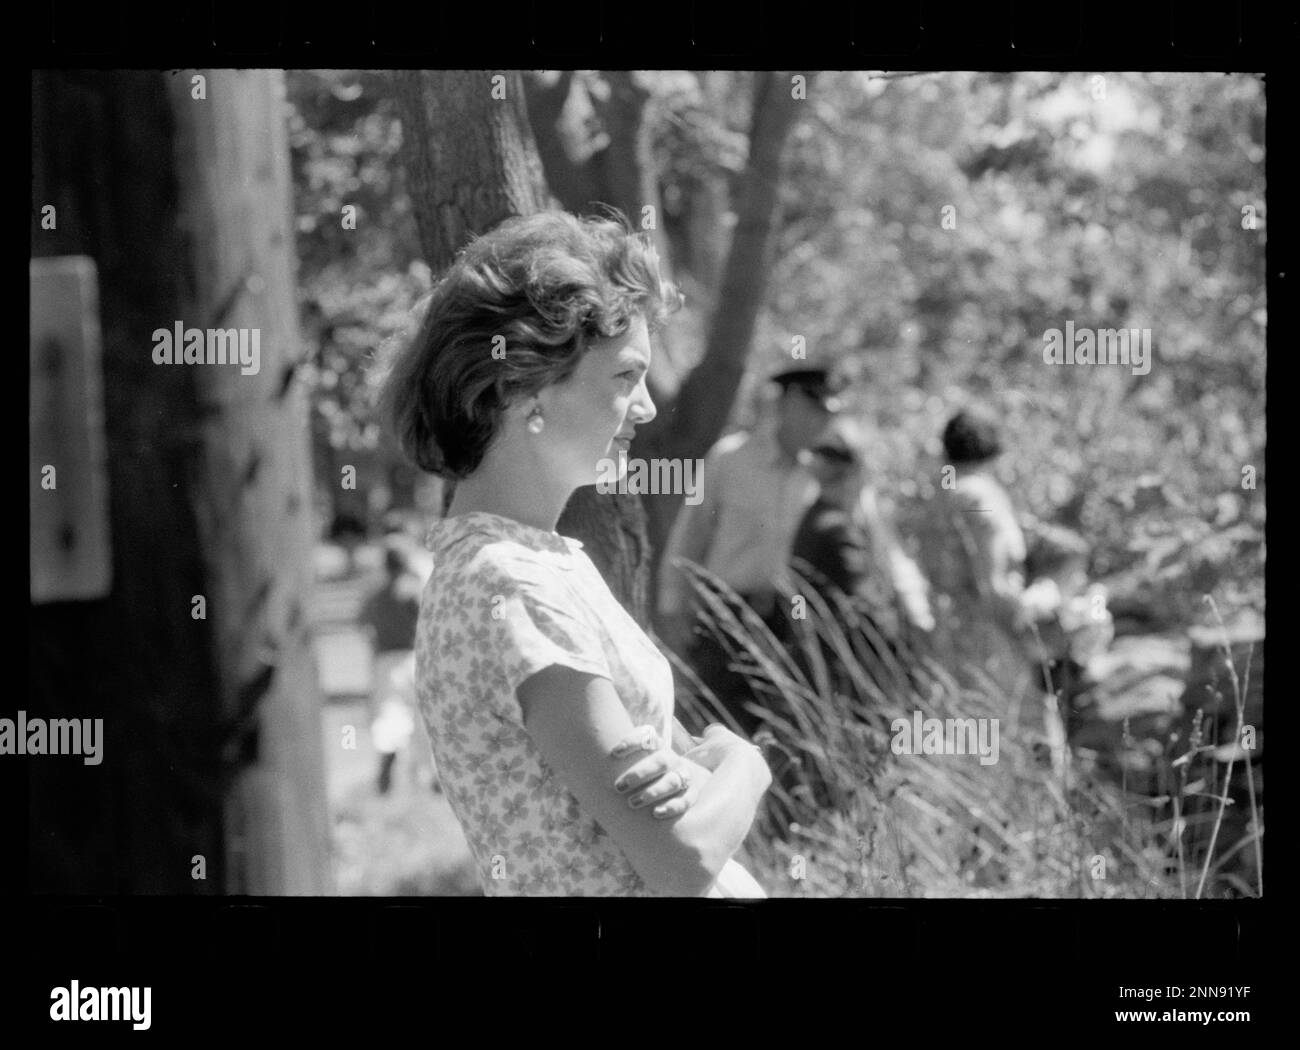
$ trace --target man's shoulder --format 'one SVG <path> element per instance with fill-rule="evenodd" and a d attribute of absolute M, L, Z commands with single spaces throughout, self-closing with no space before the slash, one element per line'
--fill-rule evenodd
<path fill-rule="evenodd" d="M 710 450 L 710 454 L 715 460 L 731 456 L 745 447 L 750 443 L 752 436 L 752 431 L 741 430 L 730 433 L 717 440 Z"/>
<path fill-rule="evenodd" d="M 999 496 L 1005 493 L 1002 484 L 988 474 L 976 472 L 963 473 L 958 469 L 956 485 L 952 491 L 961 494 L 976 496 L 994 495 Z"/>
<path fill-rule="evenodd" d="M 752 457 L 765 455 L 770 451 L 772 444 L 772 436 L 761 428 L 736 431 L 721 438 L 713 446 L 708 456 L 716 463 L 743 461 Z"/>
<path fill-rule="evenodd" d="M 1010 497 L 1003 486 L 996 480 L 984 475 L 975 474 L 959 477 L 956 488 L 951 491 L 951 502 L 960 508 L 1000 516 L 1010 511 L 1011 505 Z"/>

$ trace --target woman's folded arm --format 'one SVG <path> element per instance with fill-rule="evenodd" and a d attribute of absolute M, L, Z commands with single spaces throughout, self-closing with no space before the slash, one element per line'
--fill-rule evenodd
<path fill-rule="evenodd" d="M 613 759 L 610 752 L 635 729 L 610 680 L 556 664 L 529 677 L 516 689 L 526 727 L 546 762 L 589 814 L 619 845 L 637 872 L 656 893 L 678 896 L 703 896 L 746 835 L 771 776 L 759 753 L 743 746 L 725 754 L 712 771 L 664 747 L 664 761 L 689 768 L 694 799 L 686 813 L 672 819 L 656 819 L 648 806 L 635 810 L 614 786 L 620 775 L 646 756 L 640 752 Z"/>
<path fill-rule="evenodd" d="M 763 795 L 771 783 L 770 771 L 757 748 L 743 744 L 729 750 L 712 771 L 697 801 L 675 821 L 675 830 L 683 840 L 694 843 L 706 869 L 714 879 L 743 843 L 749 832 Z"/>

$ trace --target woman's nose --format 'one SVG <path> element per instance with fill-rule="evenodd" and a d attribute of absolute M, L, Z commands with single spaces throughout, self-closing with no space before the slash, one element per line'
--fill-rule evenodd
<path fill-rule="evenodd" d="M 651 422 L 657 415 L 657 409 L 643 381 L 641 386 L 639 395 L 632 405 L 631 414 L 635 415 L 636 423 L 640 425 Z"/>

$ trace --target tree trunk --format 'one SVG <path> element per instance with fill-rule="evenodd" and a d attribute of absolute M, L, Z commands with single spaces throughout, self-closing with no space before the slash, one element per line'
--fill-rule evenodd
<path fill-rule="evenodd" d="M 403 153 L 424 256 L 436 273 L 446 268 L 469 238 L 488 229 L 507 216 L 557 206 L 548 191 L 527 114 L 520 73 L 501 73 L 505 98 L 493 98 L 492 74 L 460 71 L 404 71 L 395 75 L 403 123 Z M 577 489 L 557 524 L 559 533 L 579 539 L 614 593 L 639 623 L 648 624 L 649 553 L 643 505 L 636 495 L 598 493 L 593 485 Z M 450 504 L 451 485 L 447 488 L 444 507 Z"/>
<path fill-rule="evenodd" d="M 323 893 L 331 887 L 315 678 L 302 615 L 310 573 L 310 481 L 302 390 L 292 383 L 288 364 L 297 350 L 287 152 L 277 73 L 208 73 L 206 100 L 192 99 L 189 80 L 159 74 L 44 71 L 33 75 L 34 201 L 56 206 L 58 229 L 33 231 L 33 256 L 88 255 L 98 269 L 113 588 L 104 600 L 43 604 L 32 607 L 31 706 L 59 717 L 104 718 L 103 757 L 97 768 L 65 760 L 32 764 L 32 880 L 41 891 L 80 893 Z M 260 372 L 245 377 L 237 365 L 155 365 L 151 333 L 179 322 L 187 328 L 260 328 Z M 208 618 L 194 618 L 194 596 L 206 599 Z"/>
<path fill-rule="evenodd" d="M 529 119 L 548 186 L 563 208 L 575 214 L 586 213 L 593 204 L 604 199 L 590 161 L 590 133 L 586 125 L 586 113 L 575 104 L 575 99 L 586 99 L 583 91 L 574 91 L 575 71 L 562 71 L 552 83 L 542 74 L 533 74 L 524 79 Z"/>
<path fill-rule="evenodd" d="M 689 262 L 694 278 L 705 288 L 715 292 L 720 282 L 728 237 L 724 237 L 724 217 L 729 209 L 728 180 L 724 171 L 715 169 L 701 173 L 688 189 L 686 242 L 688 246 Z M 728 90 L 734 86 L 734 75 L 724 71 L 709 71 L 700 74 L 701 90 L 710 107 L 721 111 Z"/>
<path fill-rule="evenodd" d="M 610 89 L 608 98 L 596 108 L 609 139 L 609 145 L 592 158 L 598 174 L 598 183 L 605 192 L 604 201 L 618 208 L 625 213 L 634 227 L 641 230 L 646 207 L 651 210 L 653 225 L 648 228 L 659 254 L 661 274 L 665 280 L 672 280 L 670 252 L 662 217 L 662 207 L 647 108 L 651 95 L 631 71 L 612 71 L 605 74 Z"/>
<path fill-rule="evenodd" d="M 312 493 L 306 392 L 294 378 L 302 350 L 296 313 L 294 242 L 282 72 L 274 71 L 207 70 L 207 99 L 193 99 L 189 77 L 172 76 L 169 88 L 177 129 L 175 152 L 188 283 L 182 297 L 186 327 L 251 330 L 260 332 L 260 361 L 254 375 L 232 365 L 205 365 L 192 368 L 199 411 L 199 450 L 193 492 L 209 581 L 205 594 L 215 633 L 221 689 L 229 733 L 227 758 L 238 766 L 226 800 L 231 892 L 257 894 L 322 894 L 332 889 L 316 669 L 305 616 L 312 580 Z"/>
<path fill-rule="evenodd" d="M 89 255 L 97 266 L 112 589 L 103 599 L 31 606 L 28 713 L 38 717 L 103 718 L 102 762 L 94 767 L 66 757 L 0 765 L 22 772 L 23 790 L 29 785 L 30 876 L 33 892 L 78 894 L 220 894 L 224 883 L 218 731 L 220 711 L 208 623 L 189 618 L 190 597 L 205 590 L 196 523 L 188 499 L 196 414 L 192 370 L 158 368 L 150 360 L 149 332 L 180 314 L 176 267 L 182 248 L 176 224 L 171 118 L 162 74 L 47 70 L 33 72 L 33 205 L 56 207 L 56 230 L 32 229 L 33 257 Z M 192 878 L 192 856 L 204 857 L 206 878 Z"/>
<path fill-rule="evenodd" d="M 778 201 L 784 148 L 803 102 L 792 98 L 788 73 L 757 73 L 747 165 L 739 187 L 734 229 L 703 358 L 683 383 L 670 410 L 663 411 L 647 431 L 647 446 L 663 458 L 702 458 L 720 435 L 731 413 L 744 372 L 759 311 L 763 302 L 778 223 Z M 649 525 L 652 550 L 661 552 L 681 502 L 681 494 L 651 500 Z"/>
<path fill-rule="evenodd" d="M 475 71 L 409 71 L 394 73 L 402 121 L 402 152 L 424 257 L 435 273 L 445 270 L 468 240 L 511 215 L 525 215 L 552 206 L 528 119 L 519 71 L 495 74 Z M 500 76 L 495 93 L 505 92 L 505 98 L 494 98 L 493 76 Z"/>

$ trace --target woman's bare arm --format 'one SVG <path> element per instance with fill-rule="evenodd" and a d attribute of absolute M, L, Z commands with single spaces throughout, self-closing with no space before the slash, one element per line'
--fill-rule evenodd
<path fill-rule="evenodd" d="M 689 733 L 678 719 L 674 716 L 672 727 L 672 738 L 671 745 L 673 750 L 679 755 L 683 755 L 697 744 L 698 740 Z"/>
<path fill-rule="evenodd" d="M 645 758 L 644 753 L 611 758 L 614 747 L 635 729 L 613 686 L 607 679 L 555 665 L 526 679 L 517 689 L 526 727 L 545 760 L 586 811 L 616 840 L 637 872 L 655 892 L 678 896 L 703 896 L 747 833 L 771 776 L 759 752 L 741 742 L 725 751 L 712 772 L 666 748 L 657 753 L 665 763 L 688 767 L 698 795 L 685 814 L 667 820 L 656 819 L 647 807 L 635 810 L 614 786 L 619 776 Z"/>

